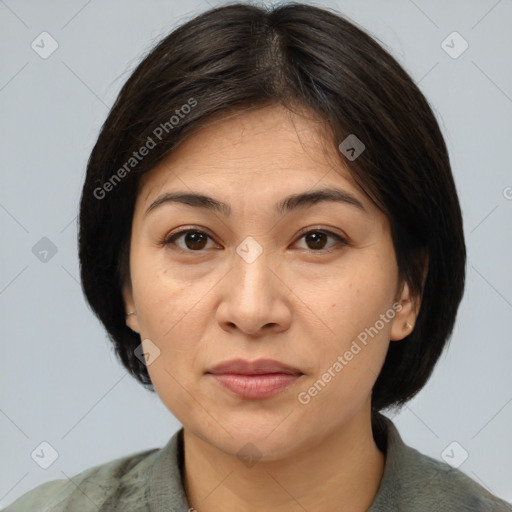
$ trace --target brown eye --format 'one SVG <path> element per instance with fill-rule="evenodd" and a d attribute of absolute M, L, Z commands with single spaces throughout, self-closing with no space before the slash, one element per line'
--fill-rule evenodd
<path fill-rule="evenodd" d="M 200 251 L 206 247 L 207 241 L 212 238 L 207 234 L 201 231 L 195 230 L 183 230 L 167 238 L 164 242 L 165 245 L 174 244 L 181 248 L 185 250 L 194 251 Z M 185 247 L 179 244 L 175 244 L 175 241 L 183 237 Z"/>
<path fill-rule="evenodd" d="M 329 238 L 334 238 L 337 242 L 330 247 L 340 244 L 345 245 L 349 244 L 345 239 L 336 234 L 329 231 L 323 230 L 312 230 L 302 235 L 301 240 L 302 238 L 305 240 L 308 247 L 307 248 L 312 250 L 313 252 L 317 252 L 330 249 L 325 249 L 325 246 Z"/>
<path fill-rule="evenodd" d="M 310 248 L 315 249 L 323 249 L 328 238 L 326 234 L 321 232 L 312 232 L 306 235 L 306 240 L 309 245 L 311 243 Z"/>

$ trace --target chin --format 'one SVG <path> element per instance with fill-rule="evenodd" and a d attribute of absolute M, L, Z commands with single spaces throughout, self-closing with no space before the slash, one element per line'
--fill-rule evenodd
<path fill-rule="evenodd" d="M 281 460 L 290 457 L 297 448 L 295 440 L 288 437 L 290 436 L 272 435 L 267 437 L 263 436 L 259 433 L 254 433 L 254 435 L 238 435 L 233 438 L 227 438 L 220 440 L 215 446 L 220 450 L 227 454 L 237 457 L 245 466 L 250 467 L 257 462 L 267 462 Z"/>
<path fill-rule="evenodd" d="M 239 458 L 246 466 L 250 467 L 251 461 L 275 461 L 288 458 L 296 453 L 307 449 L 315 444 L 315 438 L 322 435 L 314 424 L 300 426 L 291 420 L 293 413 L 286 419 L 287 414 L 281 415 L 257 419 L 252 415 L 245 415 L 234 421 L 222 423 L 222 427 L 216 424 L 215 428 L 206 430 L 203 422 L 195 428 L 191 426 L 190 430 L 196 435 L 212 446 L 229 455 Z"/>

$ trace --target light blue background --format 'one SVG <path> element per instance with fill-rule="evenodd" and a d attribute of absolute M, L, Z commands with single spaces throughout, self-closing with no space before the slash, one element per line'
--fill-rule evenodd
<path fill-rule="evenodd" d="M 102 327 L 85 304 L 78 278 L 76 216 L 86 162 L 101 126 L 119 90 L 142 55 L 174 27 L 221 1 L 134 1 L 106 0 L 41 2 L 0 0 L 1 67 L 0 72 L 0 143 L 1 165 L 0 208 L 1 243 L 0 280 L 0 321 L 2 337 L 0 416 L 1 461 L 0 506 L 5 506 L 43 481 L 69 477 L 91 466 L 142 450 L 162 446 L 180 426 L 156 396 L 147 392 L 119 366 Z M 334 8 L 374 34 L 412 75 L 435 109 L 448 145 L 463 212 L 469 259 L 466 290 L 449 350 L 443 354 L 427 387 L 393 419 L 407 443 L 437 459 L 452 441 L 457 441 L 470 455 L 459 468 L 498 496 L 512 502 L 512 380 L 510 365 L 512 358 L 512 229 L 512 126 L 512 30 L 512 3 L 506 0 L 458 1 L 435 0 L 355 1 L 314 2 L 320 6 Z M 29 456 L 42 441 L 48 441 L 60 454 L 54 464 L 44 471 Z M 42 59 L 30 46 L 42 31 L 48 31 L 60 46 L 48 59 Z M 441 42 L 455 30 L 470 44 L 462 55 L 454 60 L 442 49 Z M 44 264 L 31 251 L 40 238 L 47 237 L 57 246 L 57 253 Z"/>

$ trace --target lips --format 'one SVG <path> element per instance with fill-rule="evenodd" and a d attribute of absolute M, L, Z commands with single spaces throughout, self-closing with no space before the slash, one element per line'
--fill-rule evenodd
<path fill-rule="evenodd" d="M 249 399 L 260 399 L 270 397 L 282 391 L 297 381 L 304 374 L 298 369 L 275 360 L 265 359 L 252 362 L 238 359 L 221 363 L 210 369 L 206 374 L 212 376 L 215 382 L 220 385 L 222 389 L 240 398 Z"/>
<path fill-rule="evenodd" d="M 215 374 L 227 374 L 252 375 L 275 374 L 301 375 L 302 373 L 299 369 L 271 359 L 262 359 L 252 362 L 240 359 L 235 359 L 229 361 L 223 362 L 215 366 L 206 373 Z"/>

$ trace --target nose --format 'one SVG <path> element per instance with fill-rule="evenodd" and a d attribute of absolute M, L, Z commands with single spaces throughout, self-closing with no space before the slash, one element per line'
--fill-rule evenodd
<path fill-rule="evenodd" d="M 255 252 L 255 241 L 246 245 L 241 244 L 233 258 L 233 265 L 231 269 L 222 281 L 221 288 L 222 297 L 217 309 L 216 316 L 219 325 L 225 330 L 230 331 L 238 329 L 245 334 L 255 337 L 266 336 L 270 331 L 277 333 L 288 329 L 291 321 L 291 311 L 289 299 L 292 294 L 285 282 L 285 276 L 279 275 L 279 270 L 274 257 L 267 256 L 261 247 Z"/>

